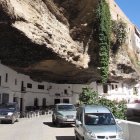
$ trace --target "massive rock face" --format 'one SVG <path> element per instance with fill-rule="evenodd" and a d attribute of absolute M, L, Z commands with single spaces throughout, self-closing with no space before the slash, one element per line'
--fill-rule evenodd
<path fill-rule="evenodd" d="M 32 79 L 40 81 L 48 81 L 60 83 L 85 83 L 97 80 L 100 80 L 100 73 L 99 75 L 97 52 L 98 46 L 96 40 L 96 35 L 95 33 L 96 25 L 94 25 L 95 17 L 95 10 L 97 6 L 98 1 L 94 0 L 1 0 L 0 3 L 0 56 L 1 62 L 20 72 L 30 75 Z M 110 74 L 109 81 L 115 81 L 123 80 L 126 82 L 130 81 L 134 81 L 138 75 L 135 68 L 131 62 L 126 50 L 120 51 L 124 54 L 119 54 L 124 57 L 119 57 L 116 62 L 113 57 L 110 57 Z"/>

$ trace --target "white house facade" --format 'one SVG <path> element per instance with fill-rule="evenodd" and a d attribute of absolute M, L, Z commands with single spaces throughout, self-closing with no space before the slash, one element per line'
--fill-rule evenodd
<path fill-rule="evenodd" d="M 140 51 L 140 30 L 139 32 L 138 28 L 135 27 L 135 40 L 136 46 Z"/>
<path fill-rule="evenodd" d="M 27 107 L 32 106 L 41 106 L 39 107 L 53 105 L 60 102 L 71 103 L 75 104 L 77 103 L 79 99 L 79 95 L 82 91 L 82 88 L 87 87 L 89 87 L 98 92 L 99 95 L 104 96 L 105 96 L 110 99 L 115 100 L 119 100 L 123 99 L 128 100 L 132 98 L 133 94 L 133 88 L 131 88 L 127 85 L 122 83 L 109 83 L 103 86 L 101 83 L 97 83 L 96 81 L 89 84 L 59 84 L 44 82 L 36 82 L 32 80 L 29 76 L 19 73 L 18 73 L 12 69 L 2 64 L 0 64 L 0 103 L 14 102 L 18 102 L 21 111 L 25 111 Z"/>

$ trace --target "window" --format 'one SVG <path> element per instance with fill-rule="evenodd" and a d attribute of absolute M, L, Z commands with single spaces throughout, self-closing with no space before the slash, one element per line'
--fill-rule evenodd
<path fill-rule="evenodd" d="M 32 84 L 31 83 L 27 83 L 27 88 L 32 88 Z"/>
<path fill-rule="evenodd" d="M 58 105 L 58 109 L 59 111 L 66 110 L 64 111 L 68 110 L 75 111 L 76 110 L 74 106 L 75 105 Z"/>
<path fill-rule="evenodd" d="M 60 103 L 60 99 L 54 99 L 54 104 L 56 104 Z"/>
<path fill-rule="evenodd" d="M 2 96 L 2 104 L 8 103 L 9 101 L 9 94 L 5 93 L 3 93 Z"/>
<path fill-rule="evenodd" d="M 69 99 L 63 99 L 63 103 L 69 103 Z"/>
<path fill-rule="evenodd" d="M 115 125 L 116 124 L 114 119 L 111 113 L 86 113 L 85 116 L 85 124 L 88 125 Z"/>
<path fill-rule="evenodd" d="M 18 97 L 13 97 L 13 102 L 14 102 L 18 103 Z"/>
<path fill-rule="evenodd" d="M 61 94 L 59 93 L 55 93 L 55 96 L 61 96 Z"/>
<path fill-rule="evenodd" d="M 34 98 L 34 106 L 37 107 L 38 107 L 38 98 Z"/>
<path fill-rule="evenodd" d="M 8 81 L 8 73 L 6 73 L 5 80 L 6 84 Z"/>
<path fill-rule="evenodd" d="M 68 94 L 67 90 L 65 88 L 64 93 L 64 94 Z"/>
<path fill-rule="evenodd" d="M 0 95 L 0 105 L 1 103 L 1 93 Z"/>
<path fill-rule="evenodd" d="M 42 107 L 46 107 L 46 98 L 43 98 L 42 101 Z"/>
<path fill-rule="evenodd" d="M 15 79 L 15 85 L 17 85 L 17 79 Z"/>
<path fill-rule="evenodd" d="M 83 113 L 84 112 L 80 111 L 79 116 L 79 122 L 80 120 L 83 125 Z"/>
<path fill-rule="evenodd" d="M 1 85 L 1 75 L 0 77 L 0 87 Z"/>
<path fill-rule="evenodd" d="M 114 89 L 114 85 L 112 85 L 112 91 Z"/>
<path fill-rule="evenodd" d="M 44 89 L 44 85 L 38 85 L 38 89 Z"/>
<path fill-rule="evenodd" d="M 24 81 L 21 81 L 21 92 L 26 92 L 26 87 L 24 85 Z"/>
<path fill-rule="evenodd" d="M 108 87 L 105 83 L 105 85 L 103 85 L 103 91 L 104 93 L 108 93 Z"/>
<path fill-rule="evenodd" d="M 115 85 L 115 90 L 118 90 L 118 85 Z"/>

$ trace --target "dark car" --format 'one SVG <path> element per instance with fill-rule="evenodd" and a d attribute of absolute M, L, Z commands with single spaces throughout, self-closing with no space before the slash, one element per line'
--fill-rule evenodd
<path fill-rule="evenodd" d="M 76 109 L 74 105 L 73 104 L 65 103 L 59 103 L 61 104 L 56 104 L 52 115 L 52 122 L 57 125 L 66 124 L 75 124 L 76 114 Z"/>
<path fill-rule="evenodd" d="M 0 121 L 8 121 L 12 124 L 16 121 L 18 121 L 19 116 L 20 116 L 18 104 L 16 103 L 8 103 L 6 104 L 0 105 Z"/>

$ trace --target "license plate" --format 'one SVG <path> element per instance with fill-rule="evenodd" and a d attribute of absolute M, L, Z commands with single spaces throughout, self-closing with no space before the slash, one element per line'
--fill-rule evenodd
<path fill-rule="evenodd" d="M 67 121 L 74 121 L 74 119 L 67 119 Z"/>

